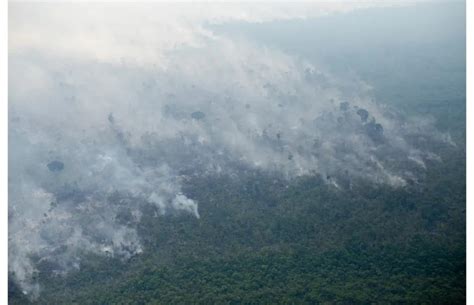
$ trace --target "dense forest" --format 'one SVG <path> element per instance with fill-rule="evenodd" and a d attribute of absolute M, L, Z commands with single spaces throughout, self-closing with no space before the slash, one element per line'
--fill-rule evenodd
<path fill-rule="evenodd" d="M 352 177 L 349 184 L 336 186 L 328 182 L 332 178 L 316 173 L 287 178 L 278 173 L 239 164 L 232 172 L 189 174 L 183 182 L 182 193 L 199 203 L 199 217 L 180 211 L 170 211 L 162 216 L 155 205 L 145 201 L 140 204 L 143 215 L 139 222 L 133 221 L 133 211 L 124 204 L 130 199 L 119 193 L 108 195 L 108 205 L 122 207 L 115 220 L 137 231 L 144 252 L 126 258 L 111 254 L 81 253 L 80 268 L 62 274 L 51 261 L 32 256 L 37 268 L 33 279 L 42 287 L 38 297 L 29 298 L 9 274 L 9 304 L 246 304 L 464 304 L 466 300 L 466 216 L 465 45 L 460 32 L 464 25 L 453 24 L 455 35 L 430 33 L 431 37 L 419 41 L 431 23 L 425 20 L 438 20 L 442 6 L 427 6 L 424 22 L 409 35 L 418 19 L 414 9 L 406 8 L 395 9 L 405 22 L 398 40 L 379 33 L 372 45 L 357 42 L 362 30 L 367 36 L 383 31 L 365 21 L 371 15 L 372 21 L 384 24 L 385 13 L 376 9 L 363 10 L 348 15 L 301 21 L 289 21 L 249 24 L 232 23 L 214 27 L 215 31 L 247 36 L 273 46 L 278 45 L 286 52 L 307 58 L 317 58 L 340 74 L 352 71 L 374 87 L 372 94 L 377 103 L 390 105 L 400 116 L 413 117 L 429 116 L 438 130 L 450 135 L 453 145 L 437 144 L 420 137 L 411 139 L 414 148 L 431 150 L 440 160 L 425 160 L 425 170 L 420 171 L 412 164 L 414 172 L 419 172 L 417 179 L 400 186 L 378 183 L 359 177 Z M 335 26 L 342 23 L 341 18 L 354 25 L 351 31 Z M 464 5 L 449 10 L 449 16 L 464 13 Z M 194 112 L 192 118 L 202 120 L 205 114 Z M 323 50 L 317 47 L 321 42 L 328 46 Z M 334 29 L 330 38 L 325 36 L 329 29 Z M 393 28 L 387 27 L 385 33 L 392 33 Z M 312 33 L 298 36 L 302 30 Z"/>
<path fill-rule="evenodd" d="M 259 173 L 252 173 L 234 178 L 226 177 L 197 178 L 186 186 L 186 192 L 200 201 L 201 220 L 187 215 L 178 215 L 156 219 L 149 212 L 138 227 L 146 247 L 145 253 L 125 261 L 99 256 L 88 256 L 80 270 L 65 277 L 51 275 L 46 264 L 40 267 L 39 281 L 47 284 L 37 302 L 41 304 L 311 304 L 320 303 L 363 304 L 374 302 L 379 303 L 458 304 L 465 302 L 465 213 L 464 154 L 458 149 L 445 152 L 445 162 L 431 169 L 422 185 L 398 189 L 374 186 L 361 182 L 351 190 L 343 191 L 330 187 L 317 177 L 303 177 L 290 183 Z M 21 294 L 12 283 L 10 299 L 11 304 L 25 304 Z"/>

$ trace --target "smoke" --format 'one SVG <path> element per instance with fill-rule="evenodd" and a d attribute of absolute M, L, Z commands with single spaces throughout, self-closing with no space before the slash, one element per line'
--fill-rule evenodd
<path fill-rule="evenodd" d="M 153 12 L 145 13 L 142 8 L 132 7 L 140 12 L 127 19 L 124 9 L 115 7 L 103 23 L 99 17 L 105 8 L 91 10 L 86 6 L 79 6 L 79 12 L 64 5 L 17 5 L 12 10 L 10 51 L 9 150 L 9 268 L 24 291 L 32 295 L 39 293 L 39 287 L 35 282 L 36 264 L 45 261 L 53 263 L 58 274 L 80 268 L 81 254 L 90 252 L 127 259 L 143 251 L 135 226 L 140 220 L 143 206 L 153 205 L 157 217 L 169 213 L 186 213 L 199 219 L 198 203 L 181 192 L 183 180 L 192 175 L 224 174 L 238 171 L 241 167 L 261 169 L 290 179 L 297 176 L 319 174 L 338 188 L 350 187 L 352 179 L 362 179 L 398 187 L 419 178 L 428 160 L 439 159 L 435 154 L 414 144 L 421 138 L 440 143 L 450 142 L 448 136 L 437 132 L 430 121 L 409 120 L 372 100 L 370 86 L 356 79 L 332 75 L 308 62 L 267 47 L 216 35 L 206 29 L 201 19 L 156 19 Z M 24 22 L 34 6 L 51 14 L 53 21 Z M 67 27 L 63 33 L 53 28 L 58 25 Z M 180 39 L 171 42 L 169 32 Z M 41 39 L 32 38 L 35 33 L 43 35 Z"/>

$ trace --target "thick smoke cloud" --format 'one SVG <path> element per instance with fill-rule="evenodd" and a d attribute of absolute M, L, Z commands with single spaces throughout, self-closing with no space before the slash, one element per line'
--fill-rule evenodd
<path fill-rule="evenodd" d="M 143 205 L 154 205 L 157 217 L 169 213 L 187 213 L 199 218 L 198 203 L 181 192 L 182 182 L 192 175 L 237 173 L 241 168 L 259 169 L 289 178 L 317 174 L 338 188 L 351 187 L 351 179 L 362 179 L 398 187 L 420 178 L 428 160 L 439 159 L 436 155 L 413 144 L 418 137 L 449 145 L 449 136 L 438 133 L 429 120 L 409 120 L 371 100 L 370 87 L 359 80 L 331 75 L 308 62 L 266 47 L 215 35 L 204 28 L 169 26 L 174 30 L 187 33 L 185 42 L 171 48 L 155 37 L 154 22 L 145 22 L 145 30 L 137 45 L 120 46 L 119 51 L 110 51 L 111 57 L 104 59 L 109 52 L 99 43 L 100 54 L 90 55 L 87 43 L 83 50 L 60 49 L 56 55 L 50 48 L 41 48 L 20 34 L 10 51 L 9 152 L 9 269 L 25 291 L 33 295 L 40 291 L 34 280 L 35 264 L 42 261 L 53 262 L 58 273 L 80 268 L 80 254 L 89 252 L 127 259 L 144 251 L 134 226 L 140 221 Z M 100 26 L 98 32 L 108 39 L 123 41 L 117 29 L 106 28 L 115 35 L 104 34 Z M 146 61 L 140 61 L 139 51 L 144 49 Z M 140 24 L 139 20 L 131 19 L 131 24 Z M 13 29 L 22 28 L 19 20 Z M 78 41 L 83 37 L 73 30 Z M 48 30 L 48 22 L 39 32 Z M 143 43 L 149 37 L 151 46 Z"/>

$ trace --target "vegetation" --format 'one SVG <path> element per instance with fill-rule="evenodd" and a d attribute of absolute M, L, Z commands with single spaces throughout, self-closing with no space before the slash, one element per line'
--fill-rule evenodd
<path fill-rule="evenodd" d="M 298 22 L 284 27 L 289 32 L 281 39 L 294 49 L 303 46 L 307 53 L 300 51 L 301 56 L 310 58 L 314 52 L 328 52 L 327 58 L 356 71 L 375 88 L 374 95 L 378 101 L 398 108 L 408 115 L 430 115 L 437 119 L 437 128 L 450 133 L 457 147 L 431 147 L 443 160 L 429 162 L 419 182 L 398 188 L 355 180 L 351 189 L 339 189 L 327 184 L 319 176 L 308 176 L 289 181 L 270 174 L 256 171 L 244 171 L 234 176 L 227 175 L 194 177 L 186 183 L 184 193 L 199 202 L 200 220 L 186 213 L 154 217 L 153 207 L 149 206 L 137 228 L 145 251 L 126 261 L 111 257 L 84 254 L 80 270 L 63 275 L 54 275 L 47 264 L 39 264 L 38 280 L 43 290 L 34 304 L 332 304 L 465 304 L 466 259 L 465 80 L 464 45 L 452 43 L 446 46 L 433 38 L 433 48 L 423 41 L 424 32 L 409 41 L 399 41 L 386 34 L 391 43 L 379 49 L 360 40 L 360 27 L 343 28 L 333 33 L 330 20 L 301 21 L 301 23 L 316 22 L 316 26 L 300 26 Z M 23 304 L 30 303 L 14 283 L 9 282 L 9 304 Z M 354 15 L 368 32 L 391 33 L 373 26 L 373 19 Z M 419 10 L 413 16 L 400 11 L 401 17 L 413 19 L 405 25 L 409 30 L 418 29 Z M 276 37 L 266 34 L 284 32 L 282 26 L 275 30 L 258 32 L 249 24 L 250 31 L 274 41 Z M 326 38 L 332 41 L 339 37 L 342 47 L 337 42 L 333 48 L 320 48 Z M 306 28 L 312 34 L 298 35 L 290 31 L 295 27 Z M 356 42 L 359 46 L 357 53 L 348 53 Z M 313 37 L 315 47 L 311 49 L 307 37 Z M 193 119 L 203 119 L 204 115 L 195 112 Z M 396 17 L 396 28 L 400 27 L 400 21 Z M 261 27 L 279 25 L 270 23 Z"/>
<path fill-rule="evenodd" d="M 262 173 L 248 172 L 237 177 L 201 177 L 187 183 L 186 194 L 199 201 L 201 220 L 185 214 L 154 218 L 148 212 L 138 227 L 146 252 L 127 261 L 90 255 L 84 259 L 81 270 L 65 276 L 53 276 L 46 265 L 40 266 L 39 281 L 44 287 L 37 304 L 314 304 L 321 303 L 358 304 L 379 303 L 456 304 L 465 302 L 465 210 L 464 155 L 461 150 L 454 148 L 444 153 L 451 156 L 442 163 L 433 163 L 423 184 L 396 189 L 359 182 L 350 190 L 340 190 L 326 184 L 318 177 L 304 177 L 290 183 Z M 10 294 L 10 304 L 24 304 L 24 297 L 17 291 Z"/>

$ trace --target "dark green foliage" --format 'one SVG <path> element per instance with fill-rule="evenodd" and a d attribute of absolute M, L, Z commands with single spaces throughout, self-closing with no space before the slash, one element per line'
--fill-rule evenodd
<path fill-rule="evenodd" d="M 8 285 L 8 290 L 9 304 L 12 305 L 25 305 L 30 304 L 29 300 L 28 299 L 22 292 L 20 288 L 9 276 Z"/>
<path fill-rule="evenodd" d="M 58 172 L 64 169 L 64 163 L 60 161 L 55 160 L 47 164 L 48 169 L 53 172 Z"/>
<path fill-rule="evenodd" d="M 450 133 L 458 147 L 428 147 L 441 157 L 442 161 L 427 162 L 427 171 L 419 174 L 420 180 L 398 189 L 354 180 L 352 189 L 338 190 L 324 183 L 320 176 L 302 177 L 290 182 L 271 175 L 255 172 L 242 173 L 236 177 L 224 176 L 195 178 L 187 183 L 184 190 L 187 196 L 199 202 L 200 220 L 185 214 L 170 215 L 154 218 L 153 207 L 147 207 L 138 229 L 144 248 L 144 253 L 127 261 L 90 255 L 83 258 L 80 270 L 63 277 L 51 275 L 46 266 L 39 266 L 39 281 L 43 290 L 36 304 L 401 304 L 464 304 L 466 290 L 465 213 L 466 209 L 465 140 L 465 47 L 458 39 L 465 36 L 462 22 L 452 24 L 455 35 L 442 35 L 433 31 L 430 19 L 420 20 L 419 8 L 400 8 L 394 22 L 386 22 L 391 12 L 382 13 L 376 18 L 366 18 L 365 12 L 324 19 L 249 25 L 238 24 L 239 32 L 247 29 L 262 41 L 280 39 L 288 52 L 298 54 L 305 58 L 319 57 L 337 71 L 354 70 L 373 87 L 376 101 L 394 106 L 407 115 L 433 116 L 439 129 Z M 376 141 L 383 141 L 383 127 L 371 122 L 367 113 L 360 111 L 360 116 Z M 10 304 L 28 304 L 20 290 L 12 282 L 9 292 Z M 450 13 L 455 20 L 465 13 L 463 5 Z M 375 37 L 373 46 L 359 36 L 367 32 Z M 339 17 L 358 26 L 336 27 Z M 425 14 L 442 16 L 435 7 L 426 7 Z M 435 35 L 431 44 L 421 39 L 432 31 Z M 398 40 L 389 35 L 394 29 L 402 31 Z M 204 119 L 205 113 L 194 112 L 191 119 Z M 126 223 L 129 216 L 125 211 L 119 220 Z M 415 146 L 424 145 L 413 139 Z M 349 106 L 343 103 L 341 111 Z"/>
<path fill-rule="evenodd" d="M 193 112 L 191 115 L 192 118 L 197 120 L 201 120 L 205 118 L 205 113 L 204 113 L 200 111 L 195 111 L 197 112 Z"/>
<path fill-rule="evenodd" d="M 39 274 L 43 289 L 37 304 L 334 304 L 367 304 L 371 303 L 392 304 L 461 304 L 465 302 L 465 208 L 464 155 L 457 149 L 451 149 L 450 158 L 430 169 L 423 184 L 399 189 L 356 182 L 352 190 L 340 191 L 326 184 L 317 176 L 300 178 L 290 183 L 261 173 L 242 174 L 238 178 L 222 177 L 202 177 L 189 182 L 185 190 L 186 194 L 199 201 L 201 220 L 185 214 L 155 218 L 148 212 L 138 228 L 146 251 L 126 262 L 109 258 L 92 256 L 84 258 L 81 270 L 64 277 L 53 276 L 44 270 Z M 22 296 L 17 293 L 11 296 L 12 301 Z"/>

